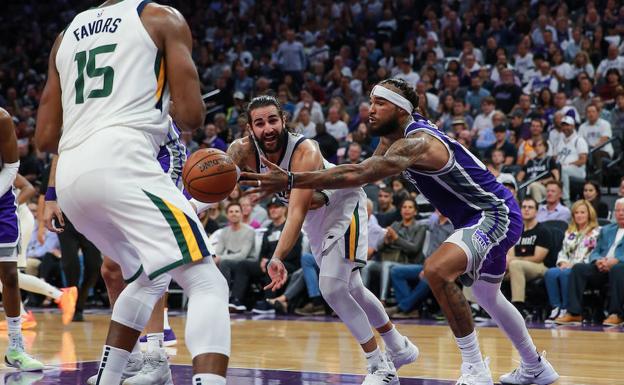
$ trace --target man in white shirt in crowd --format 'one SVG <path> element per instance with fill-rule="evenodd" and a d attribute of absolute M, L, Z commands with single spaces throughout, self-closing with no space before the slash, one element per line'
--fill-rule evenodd
<path fill-rule="evenodd" d="M 328 114 L 328 119 L 325 123 L 326 131 L 331 135 L 339 142 L 344 141 L 349 132 L 348 128 L 345 122 L 340 119 L 339 109 L 336 107 L 330 107 Z"/>
<path fill-rule="evenodd" d="M 562 192 L 561 183 L 553 180 L 546 183 L 546 196 L 545 203 L 539 207 L 536 218 L 538 222 L 542 222 L 554 220 L 564 221 L 569 223 L 571 218 L 571 213 L 570 209 L 561 203 Z"/>
<path fill-rule="evenodd" d="M 554 150 L 554 153 L 562 167 L 561 178 L 563 186 L 563 197 L 565 202 L 569 205 L 570 201 L 570 178 L 581 179 L 585 179 L 586 175 L 585 164 L 586 166 L 588 155 L 588 146 L 586 141 L 575 132 L 575 123 L 573 118 L 569 116 L 563 116 L 561 123 L 561 129 L 565 137 L 559 142 Z"/>
<path fill-rule="evenodd" d="M 608 69 L 612 68 L 616 68 L 622 76 L 624 73 L 624 56 L 619 56 L 618 48 L 616 44 L 611 44 L 608 49 L 607 58 L 603 59 L 600 63 L 596 71 L 596 80 L 601 79 L 606 73 Z"/>
<path fill-rule="evenodd" d="M 399 64 L 400 72 L 394 77 L 405 81 L 413 88 L 415 88 L 417 83 L 420 81 L 420 77 L 418 73 L 414 72 L 407 58 L 401 58 Z"/>
<path fill-rule="evenodd" d="M 579 128 L 579 134 L 587 143 L 590 150 L 603 144 L 612 138 L 611 124 L 607 121 L 599 117 L 599 110 L 597 106 L 593 104 L 586 107 L 586 113 L 587 121 L 582 124 Z M 595 169 L 600 170 L 602 169 L 602 162 L 604 158 L 611 158 L 613 155 L 613 148 L 611 144 L 606 145 L 592 154 L 592 163 Z"/>

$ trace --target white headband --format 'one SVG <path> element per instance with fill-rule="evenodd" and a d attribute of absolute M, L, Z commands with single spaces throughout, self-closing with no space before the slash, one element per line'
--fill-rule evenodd
<path fill-rule="evenodd" d="M 376 85 L 371 92 L 370 96 L 377 96 L 387 100 L 395 105 L 400 108 L 408 112 L 408 114 L 412 114 L 414 108 L 411 102 L 401 95 L 387 88 L 380 85 Z"/>

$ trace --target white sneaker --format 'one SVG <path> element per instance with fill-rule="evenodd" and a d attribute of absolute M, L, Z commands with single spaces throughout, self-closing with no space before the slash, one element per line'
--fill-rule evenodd
<path fill-rule="evenodd" d="M 462 374 L 458 380 L 457 379 L 456 385 L 493 385 L 493 381 L 489 367 L 490 358 L 485 358 L 483 365 L 475 365 L 466 363 L 462 363 L 461 370 Z"/>
<path fill-rule="evenodd" d="M 405 335 L 404 337 L 404 347 L 399 351 L 395 352 L 386 347 L 387 356 L 394 366 L 396 370 L 405 365 L 415 362 L 419 355 L 419 350 L 416 345 L 411 342 Z"/>
<path fill-rule="evenodd" d="M 540 361 L 541 365 L 537 369 L 529 370 L 523 366 L 522 361 L 519 367 L 511 372 L 503 375 L 500 378 L 501 383 L 505 385 L 531 385 L 529 384 L 546 385 L 550 384 L 558 380 L 559 376 L 550 363 L 545 359 L 545 352 L 541 352 Z"/>
<path fill-rule="evenodd" d="M 393 364 L 382 354 L 382 360 L 377 367 L 368 366 L 368 373 L 363 381 L 362 385 L 399 385 L 399 379 Z"/>
<path fill-rule="evenodd" d="M 555 319 L 564 314 L 565 314 L 566 310 L 562 310 L 558 307 L 554 307 L 556 308 L 553 308 L 549 316 L 545 321 L 545 324 L 550 324 L 554 323 Z"/>
<path fill-rule="evenodd" d="M 138 353 L 136 354 L 131 354 L 122 374 L 122 381 L 127 378 L 134 376 L 140 372 L 143 366 L 143 353 Z M 97 374 L 87 379 L 87 385 L 96 385 L 97 379 Z"/>
<path fill-rule="evenodd" d="M 123 385 L 173 385 L 170 367 L 166 355 L 163 350 L 147 353 L 144 356 L 143 366 L 140 372 L 134 376 L 129 378 L 122 382 Z"/>

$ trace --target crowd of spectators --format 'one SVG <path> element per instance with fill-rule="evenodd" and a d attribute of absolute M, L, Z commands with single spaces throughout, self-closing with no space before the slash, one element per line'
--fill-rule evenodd
<path fill-rule="evenodd" d="M 289 128 L 317 141 L 325 158 L 335 163 L 356 163 L 370 156 L 379 141 L 368 132 L 368 92 L 376 82 L 389 77 L 401 78 L 413 86 L 420 97 L 420 110 L 441 130 L 468 148 L 504 184 L 515 192 L 534 218 L 524 220 L 528 232 L 544 233 L 535 223 L 560 220 L 566 224 L 565 241 L 552 247 L 568 251 L 554 260 L 543 254 L 544 242 L 511 253 L 512 300 L 523 310 L 525 281 L 544 276 L 553 310 L 551 320 L 582 314 L 580 300 L 567 299 L 566 290 L 582 296 L 586 281 L 621 285 L 621 281 L 604 278 L 619 271 L 624 259 L 620 231 L 609 228 L 611 219 L 620 224 L 619 206 L 601 200 L 601 186 L 618 183 L 624 130 L 624 7 L 616 1 L 461 1 L 419 2 L 414 0 L 282 1 L 162 1 L 178 8 L 187 18 L 194 37 L 194 55 L 203 91 L 220 90 L 209 102 L 206 123 L 199 131 L 181 133 L 190 152 L 202 148 L 225 149 L 235 139 L 246 134 L 245 104 L 254 96 L 271 93 L 277 96 L 287 114 Z M 37 186 L 51 156 L 37 152 L 32 142 L 38 104 L 47 69 L 47 56 L 53 41 L 78 11 L 93 4 L 71 0 L 43 2 L 9 0 L 0 19 L 0 105 L 13 115 L 19 139 L 20 173 Z M 363 271 L 367 281 L 387 304 L 398 303 L 392 314 L 412 314 L 428 295 L 418 268 L 430 253 L 428 247 L 444 237 L 433 230 L 451 225 L 442 216 L 432 215 L 426 201 L 398 178 L 365 187 L 371 202 L 369 232 L 377 234 L 369 252 L 372 264 Z M 219 264 L 236 288 L 233 310 L 253 307 L 241 297 L 261 286 L 283 208 L 243 196 L 239 188 L 224 203 L 211 207 L 203 217 L 207 233 L 214 235 Z M 303 238 L 298 257 L 292 259 L 293 284 L 278 298 L 262 293 L 260 310 L 274 308 L 306 314 L 321 312 L 322 302 L 314 281 L 314 269 Z M 598 225 L 583 226 L 580 217 L 593 215 Z M 621 303 L 608 311 L 624 318 Z M 584 239 L 582 253 L 570 240 Z M 414 299 L 405 291 L 413 285 L 419 293 Z M 574 266 L 589 263 L 594 267 L 586 271 Z M 621 296 L 609 295 L 610 301 L 621 301 Z M 293 299 L 310 297 L 309 304 Z"/>

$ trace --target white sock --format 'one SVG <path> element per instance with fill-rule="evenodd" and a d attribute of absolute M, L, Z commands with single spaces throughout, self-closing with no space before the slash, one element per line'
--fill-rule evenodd
<path fill-rule="evenodd" d="M 147 336 L 147 351 L 148 353 L 152 353 L 158 351 L 163 348 L 164 337 L 164 333 L 148 333 Z"/>
<path fill-rule="evenodd" d="M 474 329 L 473 332 L 468 335 L 464 337 L 455 337 L 456 341 L 461 353 L 463 362 L 466 363 L 475 365 L 479 364 L 483 365 L 483 359 L 480 350 L 476 332 Z"/>
<path fill-rule="evenodd" d="M 45 296 L 53 298 L 57 301 L 62 295 L 62 291 L 39 278 L 31 275 L 22 273 L 18 273 L 19 287 L 24 290 L 34 293 L 40 294 Z"/>
<path fill-rule="evenodd" d="M 142 354 L 140 347 L 140 344 L 138 340 L 137 341 L 135 345 L 134 345 L 133 349 L 130 354 L 132 355 L 130 356 L 134 356 Z"/>
<path fill-rule="evenodd" d="M 168 315 L 168 308 L 165 307 L 164 310 L 164 324 L 163 330 L 167 329 L 171 329 L 169 322 Z"/>
<path fill-rule="evenodd" d="M 209 373 L 202 373 L 193 375 L 192 380 L 192 385 L 226 385 L 226 379 L 218 375 Z"/>
<path fill-rule="evenodd" d="M 397 330 L 394 324 L 391 330 L 384 333 L 380 333 L 380 335 L 384 341 L 387 349 L 397 352 L 401 350 L 405 347 L 405 338 Z"/>
<path fill-rule="evenodd" d="M 22 335 L 21 326 L 22 321 L 21 316 L 15 317 L 6 317 L 8 329 L 9 347 L 10 349 L 19 350 L 23 350 L 24 348 Z"/>
<path fill-rule="evenodd" d="M 367 361 L 368 366 L 373 369 L 378 367 L 383 360 L 382 357 L 379 347 L 376 348 L 376 349 L 371 352 L 365 352 L 365 356 Z"/>
<path fill-rule="evenodd" d="M 98 378 L 96 384 L 102 385 L 107 384 L 120 384 L 122 377 L 122 373 L 130 355 L 128 351 L 107 345 L 105 345 L 103 349 L 102 357 L 100 361 L 100 365 L 98 371 Z"/>

